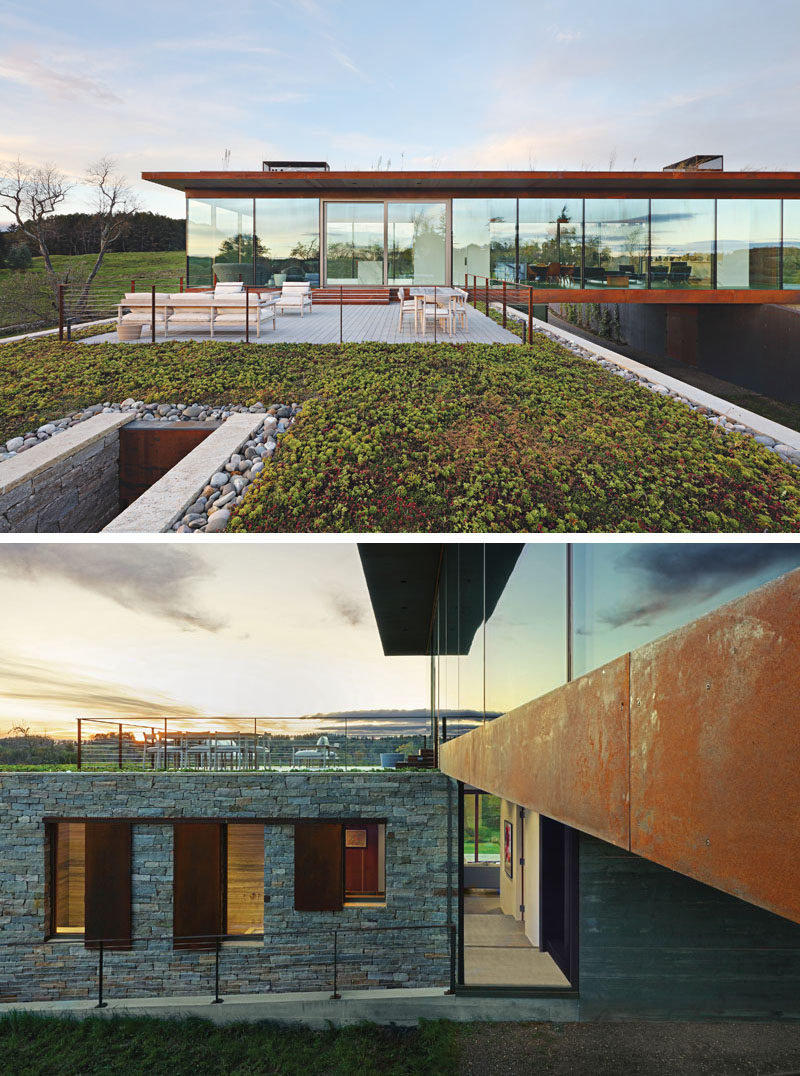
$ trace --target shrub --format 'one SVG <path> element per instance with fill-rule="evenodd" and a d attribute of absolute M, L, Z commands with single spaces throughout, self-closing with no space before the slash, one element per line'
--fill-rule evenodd
<path fill-rule="evenodd" d="M 7 269 L 26 270 L 31 268 L 32 262 L 32 256 L 28 245 L 18 243 L 11 246 L 5 256 L 5 262 Z"/>

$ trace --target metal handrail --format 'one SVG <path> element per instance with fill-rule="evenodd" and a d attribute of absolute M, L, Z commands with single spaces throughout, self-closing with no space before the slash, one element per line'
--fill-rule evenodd
<path fill-rule="evenodd" d="M 176 951 L 203 952 L 214 951 L 214 995 L 211 1004 L 220 1004 L 224 1001 L 220 989 L 220 971 L 223 941 L 263 940 L 263 936 L 217 934 L 167 935 L 147 935 L 118 938 L 111 937 L 86 939 L 83 935 L 60 935 L 48 938 L 41 944 L 83 943 L 87 950 L 98 949 L 96 1008 L 107 1008 L 105 985 L 106 958 L 109 952 L 134 953 L 133 945 L 138 942 L 172 942 L 172 947 L 165 951 L 171 954 Z M 448 950 L 447 954 L 435 953 L 424 955 L 435 959 L 447 957 L 449 961 L 449 987 L 446 993 L 453 994 L 456 988 L 457 946 L 457 927 L 454 922 L 421 926 L 414 925 L 367 926 L 357 925 L 305 931 L 303 937 L 322 936 L 332 939 L 332 980 L 325 980 L 332 987 L 331 1000 L 340 1000 L 339 983 L 339 966 L 342 961 L 339 950 L 339 935 L 356 933 L 360 936 L 397 932 L 421 932 L 446 931 Z M 32 948 L 29 942 L 9 942 L 6 946 Z M 315 964 L 321 964 L 319 950 L 315 955 Z M 190 946 L 175 945 L 180 942 L 194 943 Z M 271 947 L 262 946 L 262 952 L 267 953 Z"/>

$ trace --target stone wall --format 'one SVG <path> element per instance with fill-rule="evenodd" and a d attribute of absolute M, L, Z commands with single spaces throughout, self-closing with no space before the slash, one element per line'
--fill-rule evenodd
<path fill-rule="evenodd" d="M 326 990 L 332 986 L 333 929 L 338 929 L 339 985 L 343 988 L 447 985 L 449 981 L 448 922 L 456 907 L 451 886 L 457 885 L 457 854 L 451 817 L 456 803 L 455 786 L 440 773 L 255 773 L 239 774 L 67 773 L 0 773 L 0 1002 L 93 997 L 97 986 L 97 953 L 74 941 L 47 941 L 49 899 L 44 817 L 141 819 L 133 825 L 132 890 L 133 951 L 105 954 L 105 990 L 109 997 L 214 994 L 214 954 L 172 950 L 172 828 L 163 818 L 279 819 L 265 827 L 264 938 L 249 942 L 225 942 L 221 958 L 221 993 Z M 293 818 L 386 819 L 386 906 L 346 907 L 336 912 L 296 912 L 293 906 Z M 379 927 L 414 927 L 410 930 L 367 931 Z"/>
<path fill-rule="evenodd" d="M 132 416 L 99 415 L 48 440 L 0 464 L 0 533 L 92 533 L 100 531 L 119 511 L 119 426 L 129 421 Z"/>

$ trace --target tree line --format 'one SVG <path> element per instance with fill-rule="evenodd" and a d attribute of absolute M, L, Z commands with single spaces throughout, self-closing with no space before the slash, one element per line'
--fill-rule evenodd
<path fill-rule="evenodd" d="M 185 247 L 185 220 L 168 217 L 162 214 L 146 211 L 138 211 L 129 215 L 114 244 L 114 250 L 121 252 L 182 251 Z M 75 212 L 51 216 L 43 222 L 42 232 L 50 255 L 74 256 L 95 253 L 100 249 L 102 225 L 96 214 L 85 212 Z M 0 257 L 8 258 L 11 247 L 26 246 L 32 255 L 39 255 L 38 243 L 31 238 L 31 221 L 24 221 L 22 226 L 15 223 L 5 232 L 0 234 Z"/>

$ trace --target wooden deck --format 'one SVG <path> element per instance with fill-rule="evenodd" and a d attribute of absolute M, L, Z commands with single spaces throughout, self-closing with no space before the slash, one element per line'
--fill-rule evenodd
<path fill-rule="evenodd" d="M 340 342 L 340 313 L 342 330 L 341 342 L 361 342 L 372 341 L 394 343 L 434 342 L 434 331 L 430 324 L 425 334 L 413 332 L 413 317 L 405 317 L 403 332 L 398 331 L 399 307 L 397 303 L 383 305 L 315 305 L 311 314 L 288 313 L 278 316 L 275 331 L 270 320 L 263 325 L 260 338 L 251 331 L 250 342 L 267 344 L 284 343 L 330 344 Z M 475 309 L 468 307 L 467 329 L 458 329 L 451 335 L 439 329 L 436 334 L 437 342 L 521 344 L 520 338 Z M 208 332 L 170 333 L 168 340 L 209 340 Z M 244 332 L 216 331 L 214 340 L 240 342 L 244 340 Z M 116 330 L 85 339 L 85 343 L 117 342 Z M 144 328 L 140 343 L 150 342 L 149 328 Z M 163 333 L 157 332 L 157 342 L 164 341 Z"/>

